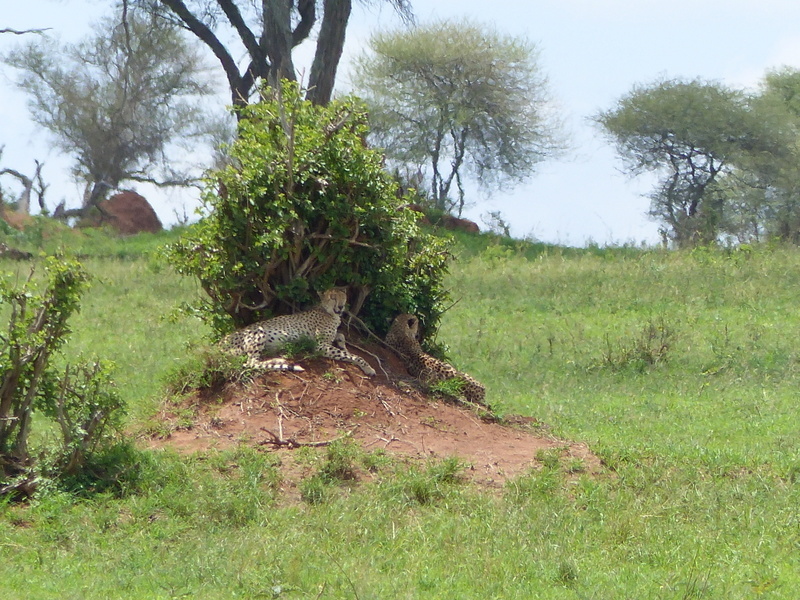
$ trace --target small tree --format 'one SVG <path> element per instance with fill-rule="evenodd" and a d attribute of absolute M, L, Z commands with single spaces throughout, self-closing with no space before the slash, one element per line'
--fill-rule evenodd
<path fill-rule="evenodd" d="M 30 94 L 30 106 L 34 120 L 52 133 L 58 147 L 75 157 L 74 173 L 90 186 L 84 207 L 94 206 L 123 181 L 146 181 L 151 183 L 184 185 L 192 180 L 186 175 L 176 172 L 165 158 L 170 143 L 204 133 L 207 118 L 194 100 L 212 91 L 204 81 L 204 70 L 197 52 L 185 43 L 178 30 L 159 18 L 138 16 L 132 12 L 122 24 L 111 18 L 100 24 L 100 33 L 80 44 L 61 47 L 51 40 L 32 43 L 6 56 L 4 60 L 24 73 L 17 85 Z M 159 167 L 162 173 L 154 178 L 151 172 Z"/>
<path fill-rule="evenodd" d="M 714 242 L 721 230 L 728 196 L 721 185 L 723 178 L 754 155 L 780 153 L 783 148 L 774 128 L 751 110 L 750 100 L 744 93 L 710 82 L 669 80 L 638 87 L 621 99 L 613 109 L 599 113 L 595 118 L 615 144 L 629 174 L 633 176 L 650 171 L 662 176 L 651 196 L 651 215 L 662 222 L 673 241 L 679 246 Z"/>
<path fill-rule="evenodd" d="M 421 234 L 416 224 L 418 214 L 404 207 L 404 200 L 397 197 L 397 183 L 383 170 L 380 154 L 366 146 L 367 125 L 364 107 L 352 98 L 338 100 L 324 107 L 302 100 L 299 86 L 287 81 L 279 90 L 265 91 L 266 100 L 241 109 L 238 137 L 230 149 L 232 164 L 211 174 L 203 198 L 207 214 L 181 241 L 168 247 L 168 256 L 181 273 L 197 276 L 209 297 L 206 308 L 218 330 L 223 331 L 278 314 L 293 312 L 300 306 L 317 301 L 315 293 L 337 285 L 349 286 L 351 313 L 363 312 L 364 320 L 377 331 L 385 331 L 396 312 L 412 312 L 424 318 L 433 332 L 446 295 L 441 283 L 446 271 L 447 252 L 443 241 Z"/>
<path fill-rule="evenodd" d="M 530 176 L 538 163 L 560 150 L 555 134 L 557 127 L 549 109 L 546 81 L 538 65 L 536 47 L 523 39 L 502 35 L 488 28 L 465 22 L 443 22 L 424 27 L 376 35 L 370 41 L 371 53 L 362 55 L 355 65 L 354 80 L 355 91 L 364 98 L 370 108 L 370 122 L 376 144 L 385 148 L 389 158 L 399 165 L 427 165 L 430 169 L 431 197 L 436 208 L 462 213 L 465 203 L 463 180 L 467 174 L 489 187 L 516 183 Z M 458 194 L 457 200 L 451 200 L 454 183 Z"/>
<path fill-rule="evenodd" d="M 79 308 L 80 297 L 88 282 L 88 275 L 78 263 L 59 257 L 50 257 L 46 263 L 47 285 L 42 295 L 35 293 L 31 278 L 20 288 L 0 279 L 0 301 L 10 307 L 8 329 L 0 338 L 0 495 L 13 492 L 30 493 L 31 486 L 29 441 L 36 411 L 53 418 L 61 431 L 61 442 L 50 457 L 51 467 L 48 476 L 72 475 L 80 470 L 89 454 L 99 446 L 107 432 L 120 424 L 123 406 L 107 373 L 107 366 L 99 362 L 58 370 L 51 364 L 70 333 L 69 319 Z"/>

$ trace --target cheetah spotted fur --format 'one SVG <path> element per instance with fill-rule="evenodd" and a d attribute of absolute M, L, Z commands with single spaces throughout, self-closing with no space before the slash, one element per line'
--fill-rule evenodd
<path fill-rule="evenodd" d="M 262 354 L 277 353 L 287 344 L 310 338 L 316 341 L 318 350 L 322 356 L 330 359 L 356 364 L 369 376 L 375 375 L 374 369 L 361 357 L 351 354 L 346 348 L 343 335 L 337 332 L 346 301 L 346 293 L 340 289 L 330 289 L 323 293 L 319 304 L 308 310 L 290 315 L 284 315 L 251 324 L 226 336 L 220 343 L 221 347 L 232 354 L 248 356 L 245 366 L 261 370 L 285 370 L 304 371 L 302 367 L 290 363 L 284 358 L 262 358 Z"/>
<path fill-rule="evenodd" d="M 419 321 L 416 316 L 409 314 L 402 314 L 396 317 L 385 339 L 386 343 L 395 350 L 405 359 L 407 368 L 410 374 L 426 385 L 438 381 L 453 379 L 461 379 L 464 383 L 462 393 L 465 399 L 470 402 L 485 405 L 485 390 L 484 386 L 468 374 L 459 371 L 449 364 L 433 357 L 423 351 L 417 339 L 419 327 Z"/>

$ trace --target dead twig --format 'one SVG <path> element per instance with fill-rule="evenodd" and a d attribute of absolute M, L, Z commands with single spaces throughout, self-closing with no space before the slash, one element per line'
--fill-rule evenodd
<path fill-rule="evenodd" d="M 324 440 L 312 442 L 301 442 L 291 438 L 285 440 L 282 436 L 282 429 L 279 418 L 280 436 L 266 428 L 259 428 L 269 435 L 273 439 L 260 442 L 260 445 L 272 445 L 276 447 L 286 447 L 290 449 L 301 447 L 324 447 L 344 439 L 351 437 L 355 428 L 341 436 L 330 440 Z"/>
<path fill-rule="evenodd" d="M 391 416 L 396 416 L 396 414 L 382 397 L 378 397 L 379 400 L 388 414 Z"/>
<path fill-rule="evenodd" d="M 391 349 L 391 347 L 387 344 L 378 336 L 359 318 L 348 310 L 346 311 L 348 318 L 348 323 L 347 325 L 349 330 L 349 321 L 355 321 L 359 329 L 367 334 L 369 338 L 373 339 L 385 347 Z"/>
<path fill-rule="evenodd" d="M 350 345 L 356 348 L 362 352 L 367 354 L 374 358 L 380 369 L 383 373 L 386 378 L 390 379 L 388 372 L 383 367 L 381 359 L 375 354 L 366 350 L 366 349 L 354 343 L 350 342 Z"/>

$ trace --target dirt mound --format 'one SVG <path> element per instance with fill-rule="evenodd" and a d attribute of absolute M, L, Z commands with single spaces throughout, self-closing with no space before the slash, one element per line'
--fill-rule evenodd
<path fill-rule="evenodd" d="M 109 225 L 121 234 L 128 235 L 143 232 L 158 233 L 164 228 L 151 205 L 144 197 L 133 191 L 122 191 L 101 202 L 98 207 L 99 211 L 94 211 L 92 215 L 81 220 L 81 226 L 94 226 Z"/>
<path fill-rule="evenodd" d="M 457 217 L 448 214 L 444 214 L 432 221 L 429 217 L 423 215 L 419 220 L 420 223 L 428 225 L 435 225 L 449 230 L 462 231 L 469 233 L 480 233 L 480 228 L 474 221 Z M 410 204 L 409 207 L 418 212 L 424 213 L 423 207 L 418 204 Z"/>
<path fill-rule="evenodd" d="M 174 430 L 163 438 L 150 440 L 150 447 L 170 446 L 184 452 L 227 448 L 243 443 L 266 446 L 286 455 L 299 446 L 319 446 L 344 435 L 350 436 L 367 450 L 378 448 L 413 459 L 458 457 L 471 465 L 468 474 L 476 482 L 492 486 L 500 485 L 508 479 L 538 466 L 537 453 L 548 450 L 580 465 L 584 472 L 598 472 L 601 468 L 599 459 L 583 444 L 570 443 L 548 434 L 547 427 L 532 417 L 508 416 L 502 422 L 484 417 L 470 408 L 425 395 L 408 376 L 395 355 L 371 346 L 369 351 L 380 357 L 380 367 L 374 358 L 368 360 L 378 371 L 377 377 L 367 378 L 356 366 L 325 360 L 301 361 L 306 370 L 300 373 L 282 372 L 266 373 L 248 385 L 229 384 L 218 390 L 205 390 L 192 394 L 179 406 L 165 409 L 160 418 Z M 186 409 L 194 415 L 190 426 L 186 426 Z"/>

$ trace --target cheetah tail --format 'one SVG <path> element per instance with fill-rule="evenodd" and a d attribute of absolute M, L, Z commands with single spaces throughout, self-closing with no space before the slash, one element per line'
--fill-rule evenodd
<path fill-rule="evenodd" d="M 299 365 L 288 362 L 285 358 L 273 358 L 268 360 L 262 361 L 263 368 L 270 370 L 278 370 L 300 372 L 305 371 L 305 369 Z"/>

